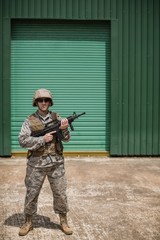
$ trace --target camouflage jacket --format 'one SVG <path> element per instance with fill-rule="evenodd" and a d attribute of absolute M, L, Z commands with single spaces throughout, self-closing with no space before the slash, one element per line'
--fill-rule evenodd
<path fill-rule="evenodd" d="M 48 143 L 45 143 L 43 136 L 37 137 L 35 137 L 31 136 L 34 126 L 33 125 L 37 126 L 37 121 L 34 125 L 33 123 L 35 122 L 31 119 L 34 115 L 36 119 L 37 118 L 38 123 L 43 126 L 47 123 L 53 120 L 53 112 L 48 112 L 48 114 L 44 117 L 41 116 L 37 110 L 37 112 L 31 115 L 25 120 L 23 124 L 18 138 L 20 146 L 27 149 L 28 151 L 28 164 L 32 166 L 39 167 L 49 167 L 55 164 L 60 161 L 63 161 L 63 146 L 61 142 L 57 141 L 55 133 L 52 142 Z M 66 130 L 63 130 L 64 136 L 65 134 L 65 139 L 62 141 L 67 141 L 67 143 L 70 139 L 70 134 L 68 130 L 66 135 Z M 56 112 L 56 117 L 59 121 L 61 118 Z"/>

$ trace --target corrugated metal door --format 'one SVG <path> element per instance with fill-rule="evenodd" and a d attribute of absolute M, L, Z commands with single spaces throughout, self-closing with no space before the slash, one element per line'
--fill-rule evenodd
<path fill-rule="evenodd" d="M 74 111 L 78 113 L 85 111 L 86 114 L 73 123 L 75 130 L 72 134 L 72 138 L 71 142 L 65 145 L 65 151 L 109 151 L 110 137 L 110 25 L 106 22 L 64 22 L 57 22 L 41 21 L 23 22 L 17 21 L 12 24 L 11 64 L 11 118 L 12 152 L 23 151 L 19 146 L 17 139 L 22 123 L 27 116 L 36 110 L 32 106 L 32 99 L 35 90 L 39 88 L 48 88 L 53 92 L 54 98 L 54 105 L 51 110 L 59 112 L 62 118 L 72 114 Z"/>

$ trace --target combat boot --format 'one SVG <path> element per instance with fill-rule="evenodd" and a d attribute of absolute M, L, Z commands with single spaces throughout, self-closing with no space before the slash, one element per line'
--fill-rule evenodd
<path fill-rule="evenodd" d="M 32 220 L 32 216 L 30 215 L 26 215 L 25 222 L 22 226 L 19 231 L 19 236 L 23 236 L 27 235 L 30 230 L 33 230 Z"/>
<path fill-rule="evenodd" d="M 69 226 L 67 220 L 67 216 L 64 212 L 63 214 L 59 214 L 60 219 L 60 223 L 62 231 L 67 235 L 71 235 L 73 232 Z"/>

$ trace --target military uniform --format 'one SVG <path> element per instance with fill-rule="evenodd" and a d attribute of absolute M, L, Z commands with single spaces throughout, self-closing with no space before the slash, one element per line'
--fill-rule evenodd
<path fill-rule="evenodd" d="M 53 195 L 53 204 L 55 213 L 59 213 L 61 229 L 64 233 L 69 235 L 73 233 L 67 222 L 67 212 L 69 211 L 67 202 L 66 189 L 67 185 L 66 183 L 62 142 L 60 141 L 55 133 L 51 134 L 51 133 L 46 134 L 43 136 L 33 137 L 34 134 L 44 129 L 47 123 L 48 127 L 49 126 L 56 123 L 59 120 L 61 120 L 60 116 L 54 112 L 48 111 L 49 106 L 53 106 L 52 96 L 51 92 L 46 89 L 40 89 L 35 92 L 33 100 L 33 106 L 38 106 L 38 110 L 27 118 L 23 124 L 19 136 L 19 143 L 21 147 L 28 149 L 26 174 L 25 181 L 26 189 L 27 189 L 26 193 L 24 210 L 25 216 L 25 223 L 21 227 L 19 233 L 20 237 L 26 235 L 29 231 L 33 229 L 32 215 L 37 212 L 37 207 L 38 197 L 44 181 L 47 176 Z M 61 123 L 61 129 L 63 137 L 63 141 L 70 141 L 70 134 L 67 128 L 68 124 L 68 120 L 64 118 L 63 124 Z"/>
<path fill-rule="evenodd" d="M 49 112 L 45 118 L 40 115 L 37 110 L 37 112 L 28 117 L 22 126 L 21 131 L 19 135 L 19 142 L 21 146 L 28 149 L 28 153 L 27 166 L 26 174 L 25 183 L 27 190 L 25 201 L 25 206 L 24 210 L 25 214 L 33 215 L 37 210 L 37 202 L 40 191 L 46 176 L 50 184 L 53 195 L 54 203 L 54 211 L 57 213 L 65 213 L 69 211 L 67 202 L 66 189 L 66 182 L 64 165 L 64 161 L 62 145 L 60 141 L 56 137 L 55 133 L 52 142 L 45 143 L 43 137 L 38 137 L 36 138 L 31 136 L 31 133 L 37 131 L 42 130 L 47 123 L 53 121 L 52 125 L 58 120 L 60 120 L 60 117 L 57 113 Z M 64 141 L 69 141 L 70 137 L 69 132 L 65 130 L 63 130 L 65 137 Z"/>

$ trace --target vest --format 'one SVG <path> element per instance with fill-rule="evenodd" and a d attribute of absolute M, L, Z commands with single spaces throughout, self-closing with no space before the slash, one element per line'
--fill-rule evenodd
<path fill-rule="evenodd" d="M 56 134 L 53 135 L 53 139 L 51 142 L 47 143 L 43 146 L 34 151 L 29 150 L 27 155 L 29 159 L 30 156 L 34 157 L 40 156 L 45 157 L 49 154 L 54 155 L 63 155 L 63 146 L 61 141 L 57 138 Z M 43 124 L 39 118 L 38 114 L 34 113 L 28 117 L 29 122 L 30 120 L 31 131 L 32 133 L 36 133 L 44 129 L 45 128 L 45 124 Z M 56 121 L 60 119 L 59 115 L 58 114 L 54 112 L 50 112 L 52 119 L 53 122 L 49 125 L 53 125 L 57 122 Z"/>

